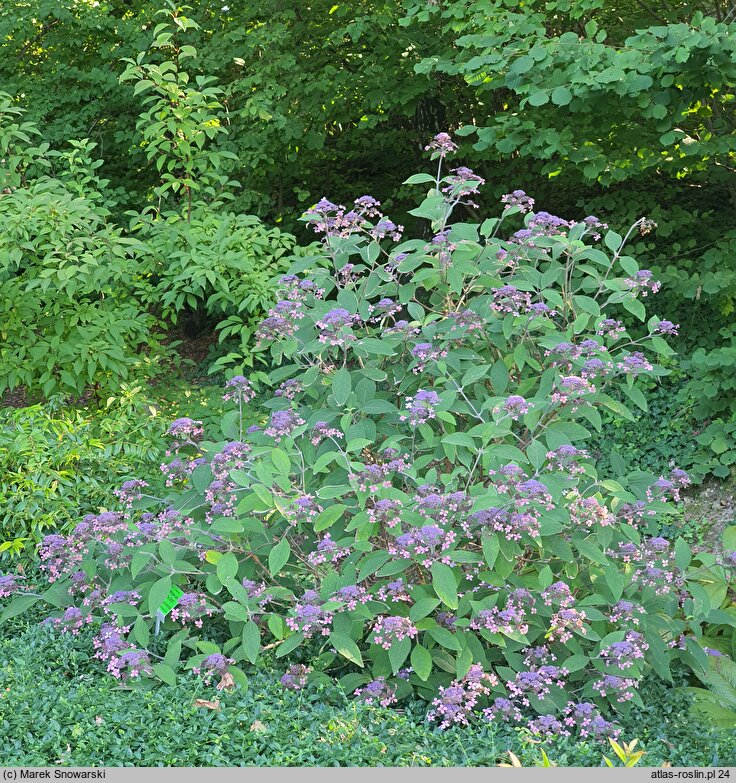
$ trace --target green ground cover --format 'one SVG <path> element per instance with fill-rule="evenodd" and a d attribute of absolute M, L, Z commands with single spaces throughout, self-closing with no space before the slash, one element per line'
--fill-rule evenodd
<path fill-rule="evenodd" d="M 603 766 L 602 755 L 613 756 L 602 743 L 558 740 L 538 745 L 522 732 L 488 724 L 444 731 L 433 729 L 424 721 L 425 703 L 416 701 L 399 710 L 371 707 L 351 701 L 338 687 L 316 684 L 299 693 L 283 691 L 274 668 L 249 675 L 248 687 L 221 693 L 192 676 L 175 687 L 165 685 L 149 690 L 124 690 L 103 673 L 104 666 L 93 658 L 90 638 L 59 637 L 49 628 L 24 621 L 5 628 L 0 643 L 0 758 L 5 765 L 136 766 L 279 766 L 283 765 L 490 766 L 509 761 L 507 751 L 513 751 L 526 767 L 541 764 L 540 746 L 559 766 Z M 624 725 L 623 741 L 637 737 L 647 753 L 641 763 L 648 766 L 728 766 L 736 764 L 736 739 L 732 732 L 717 732 L 689 716 L 687 696 L 649 680 L 642 690 L 647 707 L 634 710 Z M 220 700 L 219 711 L 195 706 L 195 699 Z"/>

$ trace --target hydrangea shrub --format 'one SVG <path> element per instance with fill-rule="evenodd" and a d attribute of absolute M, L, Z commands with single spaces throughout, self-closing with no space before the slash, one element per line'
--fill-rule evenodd
<path fill-rule="evenodd" d="M 432 239 L 410 239 L 365 195 L 349 209 L 322 199 L 304 218 L 323 238 L 321 255 L 302 259 L 279 283 L 280 297 L 257 332 L 258 349 L 271 355 L 275 370 L 229 380 L 224 396 L 234 407 L 215 434 L 188 418 L 172 423 L 166 498 L 148 497 L 146 484 L 133 478 L 120 489 L 121 508 L 86 517 L 68 537 L 48 536 L 39 552 L 51 585 L 43 594 L 12 575 L 1 578 L 0 595 L 16 593 L 3 614 L 6 619 L 41 599 L 59 607 L 51 623 L 70 634 L 97 622 L 96 655 L 125 683 L 152 676 L 171 683 L 183 665 L 226 687 L 245 678 L 242 666 L 272 655 L 284 661 L 284 688 L 299 689 L 313 676 L 336 676 L 356 698 L 387 706 L 415 692 L 430 704 L 428 716 L 444 728 L 476 717 L 525 723 L 535 734 L 613 735 L 612 714 L 638 702 L 637 684 L 650 671 L 669 681 L 673 661 L 701 669 L 708 658 L 700 642 L 704 622 L 734 623 L 724 605 L 736 555 L 693 552 L 685 541 L 658 537 L 658 525 L 689 480 L 678 468 L 666 476 L 632 473 L 628 486 L 599 475 L 584 442 L 600 424 L 600 406 L 632 418 L 621 398 L 646 408 L 636 378 L 663 374 L 655 359 L 670 353 L 665 338 L 676 326 L 645 314 L 644 303 L 660 286 L 625 253 L 625 239 L 591 216 L 575 223 L 535 209 L 533 199 L 518 190 L 504 196 L 501 216 L 476 224 L 451 220 L 459 207 L 467 205 L 484 181 L 465 166 L 443 171 L 456 145 L 442 133 L 428 147 L 437 172 L 413 176 L 407 183 L 427 186 L 428 194 L 413 214 L 430 224 Z M 241 411 L 264 386 L 273 390 L 260 424 L 245 428 Z M 174 585 L 184 591 L 174 609 L 162 618 L 156 612 Z M 642 323 L 641 336 L 631 336 L 617 315 L 622 307 Z M 648 229 L 642 220 L 629 231 Z"/>

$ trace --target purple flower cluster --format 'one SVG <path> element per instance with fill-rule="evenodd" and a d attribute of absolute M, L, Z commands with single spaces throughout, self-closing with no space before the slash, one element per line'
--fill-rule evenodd
<path fill-rule="evenodd" d="M 153 671 L 148 654 L 144 651 L 136 650 L 131 643 L 122 638 L 130 631 L 130 626 L 118 627 L 109 623 L 103 623 L 96 638 L 93 639 L 93 645 L 96 651 L 95 657 L 107 663 L 107 669 L 115 678 L 125 681 L 138 677 L 142 674 L 151 675 Z"/>
<path fill-rule="evenodd" d="M 314 424 L 311 433 L 311 438 L 310 438 L 312 445 L 317 446 L 321 444 L 326 438 L 337 438 L 342 437 L 342 432 L 334 427 L 330 427 L 329 422 L 319 421 Z"/>
<path fill-rule="evenodd" d="M 401 501 L 388 499 L 378 499 L 380 500 L 371 501 L 366 510 L 369 519 L 371 523 L 379 525 L 383 527 L 394 528 L 401 524 L 401 513 L 403 509 L 403 505 Z"/>
<path fill-rule="evenodd" d="M 402 307 L 390 298 L 382 298 L 374 305 L 370 305 L 368 309 L 372 317 L 368 320 L 372 323 L 378 323 L 387 318 L 391 318 L 401 311 Z"/>
<path fill-rule="evenodd" d="M 134 649 L 128 649 L 119 655 L 111 658 L 107 668 L 110 673 L 117 679 L 125 681 L 139 677 L 142 674 L 149 675 L 153 675 L 153 669 L 147 652 Z"/>
<path fill-rule="evenodd" d="M 593 689 L 603 697 L 614 698 L 617 702 L 622 703 L 629 701 L 634 698 L 634 691 L 638 686 L 639 682 L 637 679 L 621 677 L 617 675 L 605 674 L 603 677 L 593 683 Z"/>
<path fill-rule="evenodd" d="M 280 683 L 286 690 L 297 691 L 302 690 L 307 684 L 308 680 L 308 676 L 312 669 L 302 664 L 292 664 L 280 679 Z"/>
<path fill-rule="evenodd" d="M 566 669 L 551 665 L 543 665 L 537 667 L 533 667 L 526 671 L 517 672 L 514 679 L 506 683 L 506 687 L 512 699 L 516 701 L 520 706 L 528 707 L 530 703 L 529 696 L 533 695 L 538 699 L 543 699 L 550 694 L 552 687 L 564 688 L 566 679 L 569 673 Z"/>
<path fill-rule="evenodd" d="M 510 599 L 503 610 L 496 607 L 480 610 L 470 624 L 470 628 L 478 630 L 483 629 L 493 633 L 525 635 L 529 629 L 526 611 Z"/>
<path fill-rule="evenodd" d="M 379 615 L 373 626 L 371 641 L 389 651 L 393 644 L 407 638 L 412 639 L 416 637 L 418 633 L 417 628 L 408 617 L 394 616 L 387 616 Z"/>
<path fill-rule="evenodd" d="M 417 361 L 412 368 L 412 373 L 417 374 L 424 372 L 428 364 L 433 363 L 447 356 L 447 351 L 445 350 L 434 348 L 431 343 L 417 343 L 411 350 L 411 356 Z"/>
<path fill-rule="evenodd" d="M 229 475 L 232 470 L 242 470 L 248 466 L 252 449 L 250 445 L 236 441 L 225 444 L 221 450 L 213 456 L 210 462 L 210 467 L 214 476 L 218 479 L 225 480 Z"/>
<path fill-rule="evenodd" d="M 325 234 L 325 242 L 331 237 L 347 237 L 361 232 L 375 241 L 379 241 L 388 236 L 394 241 L 400 241 L 404 226 L 398 226 L 380 211 L 380 202 L 370 196 L 366 195 L 355 199 L 353 209 L 346 211 L 345 206 L 333 203 L 324 197 L 303 216 L 306 222 L 311 225 L 315 232 Z M 341 276 L 343 285 L 347 284 L 346 275 Z M 376 221 L 372 224 L 368 222 L 369 218 Z M 340 271 L 345 272 L 345 267 Z"/>
<path fill-rule="evenodd" d="M 438 697 L 432 700 L 431 710 L 426 714 L 429 721 L 440 721 L 439 729 L 445 729 L 455 725 L 467 726 L 480 698 L 489 695 L 492 688 L 498 684 L 498 679 L 495 674 L 485 673 L 479 664 L 473 664 L 463 679 L 454 680 L 448 687 L 440 687 Z"/>
<path fill-rule="evenodd" d="M 654 330 L 655 334 L 663 334 L 668 335 L 677 336 L 679 332 L 679 326 L 670 321 L 666 320 L 663 320 L 658 322 Z"/>
<path fill-rule="evenodd" d="M 568 221 L 544 211 L 540 211 L 532 214 L 526 221 L 526 225 L 527 229 L 532 231 L 535 236 L 555 236 L 564 233 L 564 230 L 569 228 L 574 224 Z"/>
<path fill-rule="evenodd" d="M 516 395 L 511 395 L 500 405 L 496 406 L 493 411 L 496 415 L 503 413 L 515 421 L 529 412 L 530 406 L 523 396 Z"/>
<path fill-rule="evenodd" d="M 413 498 L 416 512 L 428 519 L 443 525 L 447 525 L 453 523 L 467 514 L 472 506 L 472 499 L 464 492 L 460 491 L 442 494 L 434 485 L 425 484 L 419 486 Z"/>
<path fill-rule="evenodd" d="M 173 421 L 168 430 L 168 434 L 176 440 L 186 443 L 193 443 L 202 438 L 204 431 L 201 421 L 195 421 L 187 417 L 183 417 Z"/>
<path fill-rule="evenodd" d="M 299 321 L 305 318 L 301 301 L 290 299 L 279 300 L 274 307 L 269 310 L 266 318 L 261 323 L 255 333 L 257 347 L 266 342 L 272 342 L 291 337 L 295 335 L 299 327 Z"/>
<path fill-rule="evenodd" d="M 115 604 L 122 604 L 133 607 L 137 607 L 143 597 L 137 592 L 133 590 L 122 590 L 113 592 L 100 601 L 100 606 L 105 614 L 112 613 L 110 607 Z"/>
<path fill-rule="evenodd" d="M 404 227 L 396 224 L 386 217 L 382 217 L 376 224 L 368 229 L 368 232 L 373 239 L 378 241 L 388 236 L 395 242 L 400 242 L 403 233 Z"/>
<path fill-rule="evenodd" d="M 609 621 L 615 624 L 626 627 L 630 625 L 636 627 L 640 625 L 640 620 L 645 614 L 645 610 L 640 606 L 628 600 L 622 599 L 613 606 L 608 616 Z"/>
<path fill-rule="evenodd" d="M 321 343 L 331 346 L 343 347 L 348 343 L 356 339 L 350 328 L 359 317 L 354 315 L 344 308 L 335 308 L 330 310 L 318 319 L 315 324 L 319 331 L 318 340 Z"/>
<path fill-rule="evenodd" d="M 460 340 L 477 333 L 482 333 L 485 327 L 485 321 L 480 315 L 469 309 L 447 313 L 447 319 L 451 322 L 449 336 L 451 339 Z M 460 334 L 453 337 L 453 333 L 461 332 Z"/>
<path fill-rule="evenodd" d="M 575 601 L 571 589 L 565 582 L 557 581 L 542 591 L 541 596 L 545 606 L 550 606 L 557 605 L 563 608 L 568 608 L 574 605 Z"/>
<path fill-rule="evenodd" d="M 234 492 L 238 486 L 235 483 L 224 479 L 216 478 L 208 485 L 205 491 L 205 500 L 209 507 L 206 514 L 206 520 L 209 524 L 217 517 L 231 517 L 234 515 L 237 498 Z"/>
<path fill-rule="evenodd" d="M 255 397 L 255 393 L 249 381 L 243 376 L 237 375 L 225 382 L 225 393 L 223 396 L 223 401 L 237 401 L 240 403 L 247 403 Z"/>
<path fill-rule="evenodd" d="M 538 537 L 540 530 L 540 513 L 534 509 L 529 509 L 522 511 L 512 511 L 498 507 L 493 507 L 489 509 L 481 510 L 470 515 L 468 522 L 462 524 L 464 530 L 468 533 L 474 529 L 482 535 L 485 531 L 492 531 L 500 533 L 512 541 L 519 541 L 524 535 L 534 538 Z"/>
<path fill-rule="evenodd" d="M 206 595 L 196 592 L 185 592 L 180 598 L 177 606 L 172 609 L 170 615 L 171 619 L 179 622 L 184 626 L 191 624 L 198 628 L 203 628 L 203 618 L 212 616 L 215 610 L 208 603 Z"/>
<path fill-rule="evenodd" d="M 286 619 L 286 624 L 291 630 L 304 634 L 305 638 L 311 638 L 316 633 L 327 637 L 330 633 L 333 616 L 333 612 L 323 609 L 319 596 L 315 591 L 310 590 L 305 592 L 300 601 L 297 602 L 293 610 L 293 616 Z"/>
<path fill-rule="evenodd" d="M 408 603 L 412 600 L 408 592 L 410 586 L 406 584 L 402 578 L 399 578 L 379 587 L 376 596 L 378 600 L 395 602 L 400 603 Z"/>
<path fill-rule="evenodd" d="M 558 736 L 566 737 L 571 735 L 570 730 L 566 727 L 564 723 L 553 715 L 547 713 L 529 721 L 526 728 L 534 735 L 546 738 L 560 737 Z"/>
<path fill-rule="evenodd" d="M 174 533 L 188 531 L 195 522 L 192 518 L 183 516 L 180 512 L 172 508 L 167 508 L 155 515 L 149 511 L 142 514 L 133 530 L 129 531 L 124 540 L 125 545 L 131 547 L 139 546 L 152 541 L 160 541 L 166 538 L 170 538 Z"/>
<path fill-rule="evenodd" d="M 332 538 L 328 532 L 318 543 L 315 551 L 311 552 L 308 556 L 308 562 L 314 567 L 327 563 L 334 565 L 338 563 L 350 554 L 350 548 L 338 545 Z"/>
<path fill-rule="evenodd" d="M 570 413 L 576 412 L 580 405 L 589 401 L 586 399 L 587 395 L 595 393 L 596 389 L 587 378 L 576 376 L 562 376 L 556 381 L 555 389 L 549 398 L 551 402 L 561 406 L 570 405 Z"/>
<path fill-rule="evenodd" d="M 334 203 L 323 197 L 312 209 L 306 212 L 304 217 L 316 233 L 323 233 L 328 237 L 346 237 L 360 231 L 366 224 L 366 211 L 364 207 L 354 210 L 345 211 L 345 206 Z"/>
<path fill-rule="evenodd" d="M 294 401 L 298 395 L 302 393 L 304 390 L 303 384 L 297 379 L 288 379 L 281 384 L 274 392 L 274 396 Z"/>
<path fill-rule="evenodd" d="M 530 665 L 530 655 L 526 657 L 525 664 L 531 668 L 527 671 L 518 672 L 514 680 L 506 683 L 506 687 L 509 697 L 497 697 L 482 713 L 487 720 L 503 720 L 509 722 L 524 723 L 522 708 L 530 706 L 530 700 L 532 696 L 539 700 L 545 700 L 550 696 L 552 688 L 564 688 L 569 671 L 552 665 Z M 577 729 L 579 736 L 597 739 L 614 738 L 621 732 L 616 726 L 603 718 L 597 706 L 593 703 L 569 701 L 559 717 L 551 714 L 539 716 L 527 722 L 526 727 L 533 735 L 544 737 L 571 736 L 571 729 Z M 541 652 L 536 658 L 540 659 L 550 657 L 547 648 L 538 648 Z"/>
<path fill-rule="evenodd" d="M 546 458 L 549 464 L 548 469 L 555 470 L 564 473 L 571 478 L 581 475 L 586 470 L 577 460 L 589 458 L 589 454 L 585 451 L 566 444 L 546 453 Z"/>
<path fill-rule="evenodd" d="M 390 478 L 391 474 L 402 474 L 409 470 L 411 466 L 403 457 L 399 457 L 396 449 L 385 449 L 376 463 L 367 465 L 360 471 L 352 475 L 358 486 L 359 491 L 375 493 L 381 488 L 390 488 L 392 483 Z"/>
<path fill-rule="evenodd" d="M 650 648 L 644 637 L 640 632 L 634 631 L 630 631 L 626 633 L 624 640 L 612 643 L 601 650 L 598 656 L 609 666 L 614 666 L 620 669 L 626 669 L 634 666 L 635 662 L 639 660 L 643 660 L 645 656 L 645 651 Z"/>
<path fill-rule="evenodd" d="M 552 616 L 547 637 L 550 641 L 558 641 L 564 644 L 572 638 L 574 632 L 582 634 L 586 634 L 587 630 L 584 624 L 586 617 L 586 612 L 571 608 L 562 608 Z"/>
<path fill-rule="evenodd" d="M 586 231 L 590 233 L 592 237 L 595 241 L 599 240 L 601 236 L 600 232 L 608 228 L 609 225 L 599 220 L 596 216 L 590 215 L 583 219 L 582 223 L 586 226 Z"/>
<path fill-rule="evenodd" d="M 619 320 L 609 318 L 601 320 L 596 329 L 596 334 L 598 335 L 615 341 L 622 338 L 625 334 L 626 330 L 622 322 Z"/>
<path fill-rule="evenodd" d="M 255 602 L 261 608 L 271 601 L 273 596 L 268 590 L 264 582 L 256 582 L 247 578 L 243 578 L 241 584 L 246 593 L 249 600 Z"/>
<path fill-rule="evenodd" d="M 661 282 L 653 280 L 653 273 L 649 270 L 640 270 L 634 275 L 624 280 L 624 285 L 632 292 L 635 297 L 640 295 L 644 297 L 648 296 L 650 293 L 655 294 L 661 289 Z"/>
<path fill-rule="evenodd" d="M 615 740 L 622 731 L 612 723 L 604 719 L 596 705 L 589 702 L 582 702 L 576 703 L 571 701 L 566 706 L 564 712 L 564 722 L 566 726 L 577 728 L 581 737 L 602 738 L 610 738 Z"/>
<path fill-rule="evenodd" d="M 565 341 L 559 343 L 545 351 L 545 356 L 551 357 L 550 366 L 562 368 L 567 372 L 571 372 L 575 362 L 580 359 L 585 359 L 581 369 L 583 377 L 592 377 L 603 373 L 611 368 L 611 363 L 600 358 L 607 355 L 607 349 L 594 339 L 588 338 L 577 344 Z"/>
<path fill-rule="evenodd" d="M 616 520 L 615 516 L 598 500 L 594 497 L 589 497 L 585 498 L 580 496 L 579 492 L 575 491 L 572 496 L 568 504 L 568 509 L 571 524 L 578 528 L 591 529 L 601 527 L 607 527 L 615 524 Z"/>
<path fill-rule="evenodd" d="M 147 482 L 139 479 L 134 479 L 124 482 L 118 489 L 114 490 L 114 493 L 127 509 L 131 508 L 133 503 L 142 498 L 142 490 L 148 486 Z"/>
<path fill-rule="evenodd" d="M 360 604 L 365 604 L 372 598 L 364 587 L 356 585 L 349 585 L 338 589 L 332 596 L 330 600 L 344 602 L 346 610 L 353 611 Z"/>
<path fill-rule="evenodd" d="M 635 377 L 642 373 L 653 371 L 653 366 L 641 352 L 634 352 L 624 356 L 616 366 L 619 371 L 627 375 Z"/>
<path fill-rule="evenodd" d="M 215 678 L 222 678 L 229 673 L 229 666 L 235 662 L 233 658 L 228 658 L 224 655 L 220 653 L 214 653 L 205 657 L 199 666 L 193 669 L 194 674 L 202 674 L 204 683 L 209 684 Z"/>
<path fill-rule="evenodd" d="M 531 300 L 531 296 L 529 292 L 523 291 L 512 285 L 507 285 L 491 290 L 493 300 L 490 307 L 495 311 L 516 316 L 530 311 L 532 305 Z"/>
<path fill-rule="evenodd" d="M 354 691 L 354 696 L 360 700 L 369 705 L 377 704 L 385 708 L 396 702 L 396 687 L 386 683 L 385 677 L 380 677 L 370 682 L 362 688 L 359 688 Z"/>
<path fill-rule="evenodd" d="M 486 182 L 483 178 L 476 174 L 468 167 L 462 166 L 451 170 L 451 174 L 445 178 L 446 185 L 441 190 L 457 200 L 466 196 L 479 193 L 479 188 Z"/>
<path fill-rule="evenodd" d="M 305 423 L 305 422 L 295 410 L 280 410 L 272 413 L 269 425 L 264 429 L 265 434 L 273 438 L 277 444 L 285 437 L 290 437 L 297 428 Z"/>
<path fill-rule="evenodd" d="M 451 561 L 444 553 L 451 549 L 456 539 L 456 534 L 452 531 L 446 531 L 436 525 L 432 524 L 416 528 L 412 528 L 409 532 L 401 534 L 388 546 L 389 554 L 399 558 L 417 559 L 426 568 L 430 568 L 436 562 L 450 563 Z"/>
<path fill-rule="evenodd" d="M 691 484 L 691 479 L 685 471 L 675 467 L 670 473 L 668 478 L 661 476 L 653 485 L 648 488 L 646 493 L 647 499 L 651 501 L 655 499 L 667 501 L 669 500 L 677 502 L 680 500 L 680 492 Z"/>
<path fill-rule="evenodd" d="M 165 483 L 167 487 L 171 487 L 178 482 L 183 482 L 189 479 L 194 470 L 201 465 L 206 464 L 206 458 L 199 458 L 183 460 L 179 457 L 175 457 L 171 462 L 160 465 L 160 469 L 165 477 Z"/>
<path fill-rule="evenodd" d="M 299 496 L 293 500 L 287 508 L 282 511 L 291 526 L 307 525 L 313 522 L 316 517 L 323 511 L 323 507 L 317 503 L 312 495 L 306 494 Z"/>
<path fill-rule="evenodd" d="M 500 719 L 509 722 L 522 722 L 522 714 L 520 710 L 512 700 L 504 697 L 496 697 L 493 701 L 490 707 L 483 710 L 483 716 L 488 720 Z"/>
<path fill-rule="evenodd" d="M 319 289 L 313 281 L 306 279 L 300 281 L 297 275 L 289 274 L 281 277 L 279 281 L 279 285 L 284 291 L 284 298 L 296 302 L 300 302 L 305 301 L 310 294 L 316 299 L 321 299 L 324 295 L 324 289 Z"/>
<path fill-rule="evenodd" d="M 420 390 L 412 397 L 407 397 L 405 403 L 405 409 L 408 414 L 400 414 L 400 421 L 408 421 L 412 427 L 416 427 L 429 421 L 436 418 L 436 407 L 440 402 L 439 396 L 436 392 L 429 390 Z"/>
<path fill-rule="evenodd" d="M 62 633 L 68 633 L 73 636 L 77 636 L 85 625 L 90 624 L 93 620 L 92 614 L 85 614 L 77 607 L 71 606 L 66 609 L 60 617 L 56 618 L 51 617 L 46 619 L 45 622 L 52 625 Z"/>
<path fill-rule="evenodd" d="M 436 135 L 424 149 L 432 152 L 431 159 L 442 158 L 457 151 L 458 145 L 453 142 L 449 134 L 442 132 Z"/>
<path fill-rule="evenodd" d="M 98 541 L 112 548 L 110 561 L 111 567 L 120 567 L 123 561 L 117 560 L 122 545 L 112 539 L 115 534 L 128 530 L 128 521 L 124 514 L 117 512 L 102 512 L 96 515 L 87 515 L 76 526 L 68 536 L 53 534 L 44 538 L 39 549 L 41 568 L 45 571 L 50 582 L 57 581 L 61 576 L 75 572 L 93 541 Z"/>
<path fill-rule="evenodd" d="M 13 574 L 5 574 L 7 575 L 0 574 L 0 598 L 4 598 L 9 596 L 21 588 L 20 580 L 23 578 Z"/>
<path fill-rule="evenodd" d="M 504 194 L 501 198 L 501 202 L 507 207 L 518 207 L 522 213 L 531 212 L 534 206 L 535 201 L 522 190 L 517 189 L 508 194 Z"/>

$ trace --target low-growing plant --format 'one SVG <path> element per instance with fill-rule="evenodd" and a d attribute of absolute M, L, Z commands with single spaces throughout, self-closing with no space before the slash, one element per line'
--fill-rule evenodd
<path fill-rule="evenodd" d="M 180 677 L 177 685 L 131 691 L 118 688 L 115 679 L 99 676 L 104 664 L 92 657 L 92 627 L 75 636 L 55 633 L 51 627 L 33 624 L 44 617 L 41 604 L 0 627 L 0 729 L 4 736 L 3 761 L 6 766 L 43 765 L 103 766 L 168 764 L 246 766 L 355 766 L 374 765 L 491 766 L 505 760 L 511 750 L 525 767 L 538 764 L 543 750 L 557 766 L 603 766 L 602 753 L 610 754 L 605 746 L 591 738 L 561 737 L 540 741 L 525 729 L 487 722 L 440 731 L 424 720 L 426 705 L 420 700 L 406 700 L 398 711 L 349 699 L 339 685 L 311 682 L 301 691 L 286 690 L 279 682 L 280 671 L 267 667 L 248 679 L 248 687 L 216 692 L 190 673 Z M 688 714 L 690 697 L 682 690 L 648 676 L 640 688 L 644 709 L 635 708 L 622 723 L 622 737 L 639 737 L 647 767 L 668 762 L 677 767 L 732 766 L 736 758 L 736 737 L 733 732 L 717 731 L 704 719 Z M 677 668 L 672 674 L 678 684 L 682 673 Z"/>
<path fill-rule="evenodd" d="M 600 406 L 629 417 L 631 413 L 609 393 L 614 388 L 638 405 L 646 405 L 636 378 L 666 373 L 649 357 L 671 355 L 664 338 L 676 325 L 647 315 L 642 301 L 660 285 L 625 252 L 627 237 L 608 230 L 595 216 L 571 222 L 538 210 L 522 190 L 504 196 L 502 216 L 474 224 L 450 221 L 456 206 L 467 205 L 484 181 L 465 166 L 442 172 L 455 144 L 442 133 L 429 144 L 437 173 L 415 175 L 408 184 L 429 185 L 429 193 L 413 215 L 431 221 L 432 240 L 406 239 L 373 198 L 362 196 L 350 210 L 322 199 L 304 218 L 325 239 L 320 257 L 301 259 L 280 282 L 281 296 L 257 331 L 257 344 L 278 366 L 267 375 L 235 376 L 226 383 L 225 397 L 235 408 L 223 417 L 219 432 L 191 418 L 179 418 L 170 427 L 172 459 L 165 469 L 171 495 L 153 498 L 143 480 L 131 480 L 119 489 L 123 509 L 85 517 L 70 535 L 45 538 L 39 554 L 52 586 L 25 590 L 21 577 L 6 575 L 0 590 L 16 594 L 1 617 L 11 618 L 42 599 L 60 609 L 48 622 L 69 634 L 101 619 L 95 652 L 127 686 L 151 676 L 173 684 L 181 661 L 224 689 L 247 682 L 241 665 L 269 655 L 292 661 L 282 684 L 298 690 L 308 678 L 339 677 L 342 687 L 367 703 L 388 706 L 414 692 L 430 703 L 428 717 L 442 728 L 466 724 L 475 717 L 524 725 L 535 736 L 617 737 L 610 715 L 641 704 L 637 685 L 650 672 L 671 683 L 673 662 L 703 668 L 709 659 L 700 642 L 704 622 L 734 624 L 722 609 L 736 554 L 693 552 L 684 539 L 668 540 L 652 533 L 690 479 L 681 469 L 662 477 L 635 470 L 624 484 L 599 475 L 583 444 L 601 424 Z M 245 427 L 242 412 L 258 388 L 273 388 L 262 425 Z M 647 326 L 645 336 L 633 340 L 615 315 L 619 305 Z M 525 223 L 505 241 L 500 234 L 519 215 Z M 587 242 L 605 232 L 604 250 Z"/>
<path fill-rule="evenodd" d="M 78 521 L 80 513 L 95 513 L 116 505 L 114 489 L 129 478 L 144 476 L 151 485 L 165 484 L 160 467 L 167 446 L 166 423 L 184 409 L 208 422 L 220 419 L 223 404 L 218 393 L 215 402 L 207 390 L 179 390 L 171 383 L 165 391 L 123 384 L 102 406 L 73 407 L 61 394 L 46 403 L 18 409 L 0 407 L 0 560 L 19 560 L 26 568 L 35 557 L 37 544 L 49 533 L 67 534 Z"/>
<path fill-rule="evenodd" d="M 602 411 L 602 430 L 593 434 L 588 448 L 596 460 L 598 470 L 614 477 L 625 476 L 635 467 L 659 474 L 669 471 L 674 464 L 687 470 L 694 483 L 702 478 L 698 459 L 700 449 L 695 440 L 697 425 L 692 416 L 692 404 L 677 398 L 687 381 L 674 372 L 656 382 L 648 383 L 643 379 L 640 387 L 644 395 L 646 409 L 631 410 L 636 420 L 625 419 L 608 410 Z M 620 402 L 626 402 L 625 394 L 615 392 L 611 394 Z"/>
<path fill-rule="evenodd" d="M 121 397 L 110 401 L 102 411 L 70 406 L 62 398 L 54 398 L 49 403 L 17 409 L 0 409 L 0 559 L 20 559 L 26 564 L 34 557 L 37 544 L 50 532 L 68 533 L 78 521 L 80 512 L 93 513 L 117 503 L 113 491 L 127 476 L 156 473 L 166 448 L 164 416 L 142 397 L 140 386 L 121 390 Z"/>

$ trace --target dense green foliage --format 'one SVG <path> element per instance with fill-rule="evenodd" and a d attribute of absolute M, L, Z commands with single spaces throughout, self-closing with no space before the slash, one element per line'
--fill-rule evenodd
<path fill-rule="evenodd" d="M 142 475 L 154 486 L 163 484 L 160 467 L 167 444 L 165 433 L 168 422 L 185 410 L 207 421 L 221 414 L 222 401 L 205 390 L 187 391 L 171 383 L 166 389 L 123 388 L 103 406 L 66 406 L 60 397 L 47 404 L 19 409 L 0 408 L 0 561 L 5 565 L 18 560 L 27 565 L 36 558 L 35 546 L 50 532 L 68 532 L 86 513 L 96 513 L 118 502 L 112 491 L 127 479 Z"/>
<path fill-rule="evenodd" d="M 179 68 L 179 60 L 196 54 L 192 47 L 174 48 L 164 23 L 152 45 L 157 51 L 172 47 L 175 60 L 147 66 L 142 52 L 120 79 L 135 81 L 134 94 L 154 88 L 137 125 L 143 147 L 161 175 L 147 207 L 126 212 L 127 231 L 110 218 L 118 196 L 98 174 L 102 161 L 91 158 L 96 145 L 87 139 L 70 142 L 71 151 L 57 152 L 44 141 L 34 146 L 41 133 L 5 95 L 0 93 L 0 139 L 2 184 L 6 186 L 0 197 L 0 313 L 4 320 L 0 353 L 0 392 L 22 386 L 31 394 L 82 393 L 90 386 L 106 396 L 133 373 L 138 377 L 157 375 L 159 362 L 170 352 L 160 343 L 164 328 L 182 320 L 191 337 L 220 325 L 221 340 L 237 335 L 240 349 L 221 357 L 221 364 L 252 365 L 250 342 L 252 318 L 262 314 L 273 293 L 273 282 L 288 250 L 299 256 L 294 237 L 275 228 L 266 228 L 257 217 L 225 212 L 223 205 L 233 184 L 221 171 L 222 161 L 234 157 L 231 152 L 209 150 L 208 141 L 225 131 L 213 111 L 223 107 L 212 97 L 217 92 L 198 77 L 198 87 L 188 87 L 189 75 Z M 172 26 L 194 24 L 173 16 Z"/>
<path fill-rule="evenodd" d="M 190 677 L 180 684 L 147 691 L 124 691 L 101 675 L 101 665 L 90 657 L 91 641 L 57 635 L 45 628 L 16 626 L 14 637 L 0 637 L 0 733 L 5 766 L 69 765 L 74 766 L 168 765 L 183 766 L 375 766 L 489 766 L 508 761 L 507 750 L 512 750 L 526 766 L 541 765 L 540 749 L 517 730 L 487 725 L 441 732 L 423 723 L 423 705 L 415 702 L 402 712 L 363 705 L 349 700 L 339 687 L 314 684 L 301 694 L 282 690 L 276 674 L 268 671 L 249 678 L 247 688 L 217 693 Z M 658 767 L 667 760 L 674 766 L 733 766 L 736 762 L 733 734 L 720 733 L 688 716 L 686 696 L 649 680 L 643 689 L 645 708 L 635 708 L 623 728 L 626 741 L 637 736 L 647 753 L 641 764 Z M 542 747 L 559 766 L 603 766 L 600 743 L 564 740 L 549 741 Z M 220 711 L 194 706 L 194 699 L 220 700 Z"/>
<path fill-rule="evenodd" d="M 131 293 L 136 265 L 142 251 L 139 243 L 125 236 L 109 219 L 108 203 L 101 192 L 108 182 L 98 180 L 90 154 L 94 145 L 86 140 L 73 144 L 71 152 L 55 153 L 46 142 L 31 147 L 38 129 L 20 120 L 21 111 L 10 106 L 7 96 L 0 94 L 0 147 L 5 155 L 2 178 L 6 188 L 0 196 L 0 318 L 3 323 L 0 347 L 0 391 L 22 385 L 48 395 L 61 389 L 79 394 L 89 385 L 101 386 L 128 378 L 134 368 L 145 372 L 145 359 L 138 354 L 141 346 L 155 347 L 152 320 L 141 308 Z"/>

